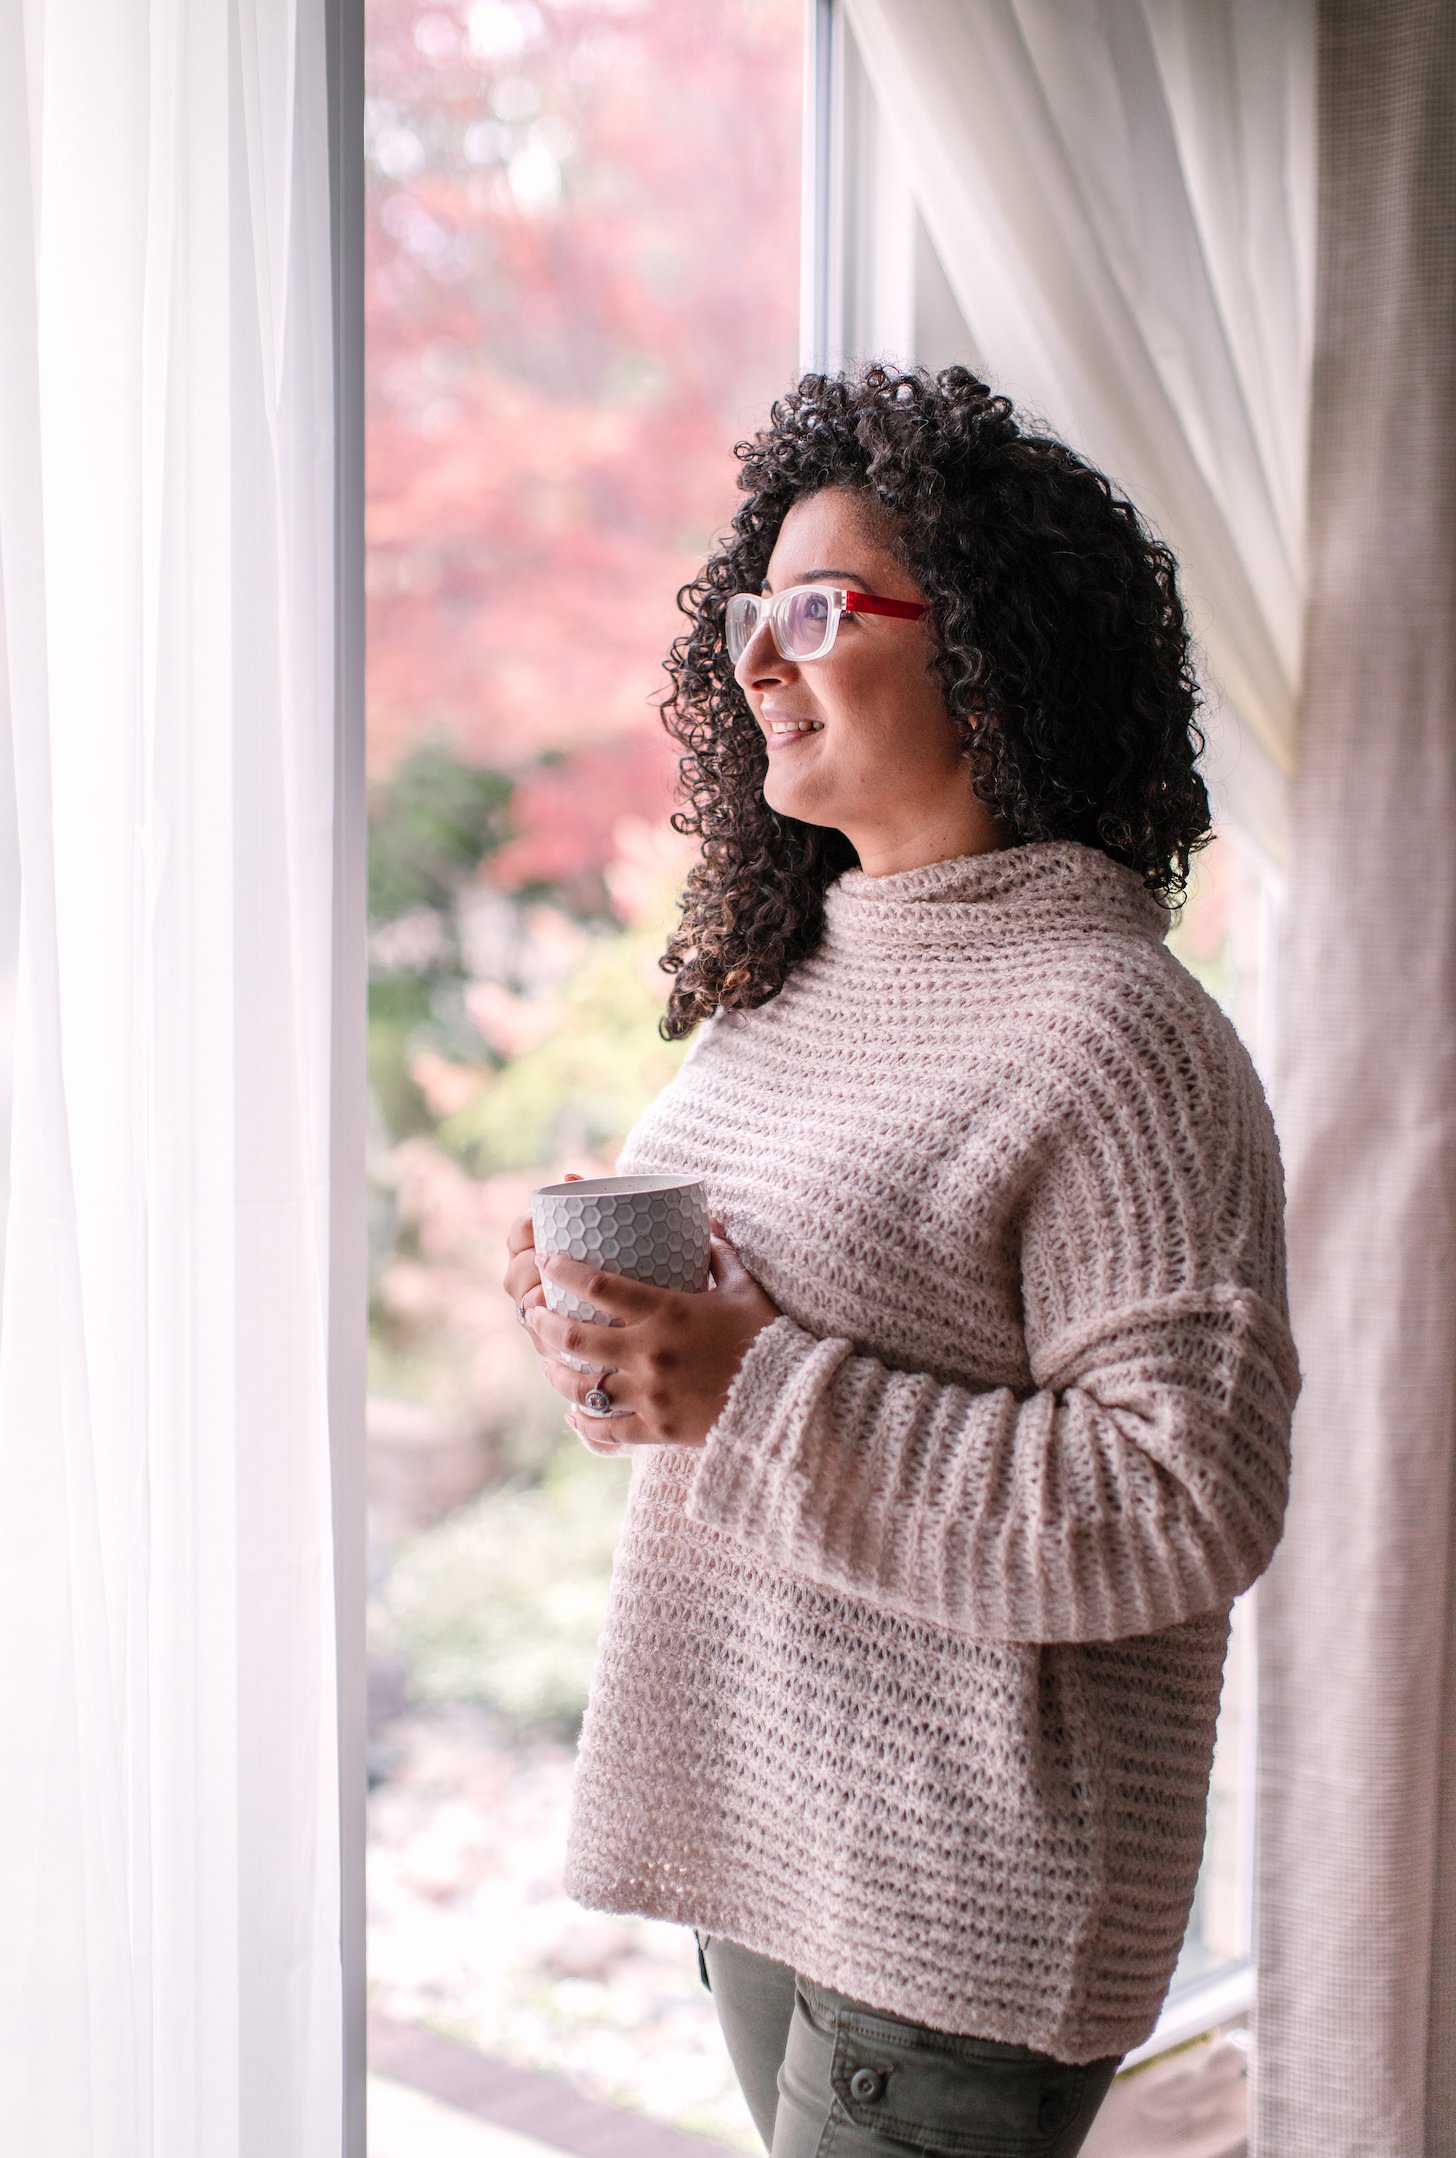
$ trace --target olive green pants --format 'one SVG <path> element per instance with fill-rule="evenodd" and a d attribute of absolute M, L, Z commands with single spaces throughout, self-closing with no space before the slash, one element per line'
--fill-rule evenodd
<path fill-rule="evenodd" d="M 1120 2055 L 1076 2066 L 1018 2045 L 947 2034 L 871 2008 L 725 1939 L 699 1934 L 699 1969 L 712 1997 L 735 2073 L 770 2158 L 968 2158 L 1069 2158 L 1081 2148 L 1121 2061 Z"/>

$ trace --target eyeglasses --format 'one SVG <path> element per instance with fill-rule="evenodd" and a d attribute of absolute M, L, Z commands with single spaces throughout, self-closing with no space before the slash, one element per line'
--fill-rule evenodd
<path fill-rule="evenodd" d="M 765 596 L 748 592 L 734 593 L 726 603 L 725 634 L 729 656 L 735 666 L 765 618 L 780 657 L 797 662 L 823 657 L 833 646 L 840 620 L 845 612 L 877 614 L 915 620 L 927 613 L 923 604 L 878 597 L 845 588 L 814 584 L 790 587 L 775 595 Z"/>

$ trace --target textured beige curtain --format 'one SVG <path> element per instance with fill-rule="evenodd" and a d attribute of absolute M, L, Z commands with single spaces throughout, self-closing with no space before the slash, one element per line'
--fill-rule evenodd
<path fill-rule="evenodd" d="M 1452 2158 L 1456 2151 L 1456 1248 L 1456 196 L 1456 20 L 1448 0 L 1322 0 L 1319 28 L 1319 266 L 1312 420 L 1306 680 L 1296 769 L 1278 1102 L 1288 1175 L 1293 1316 L 1306 1376 L 1295 1428 L 1293 1492 L 1285 1540 L 1260 1589 L 1260 1768 L 1253 2158 Z"/>

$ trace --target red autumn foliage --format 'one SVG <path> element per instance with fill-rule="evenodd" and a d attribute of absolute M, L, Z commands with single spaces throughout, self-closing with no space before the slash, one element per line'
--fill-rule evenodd
<path fill-rule="evenodd" d="M 458 6 L 370 0 L 367 205 L 369 769 L 382 779 L 425 733 L 443 734 L 463 760 L 523 775 L 513 810 L 519 837 L 490 873 L 515 884 L 603 864 L 621 812 L 666 811 L 674 759 L 650 700 L 661 686 L 660 660 L 680 621 L 673 600 L 737 501 L 731 443 L 756 426 L 796 369 L 802 13 L 798 0 L 463 0 Z"/>

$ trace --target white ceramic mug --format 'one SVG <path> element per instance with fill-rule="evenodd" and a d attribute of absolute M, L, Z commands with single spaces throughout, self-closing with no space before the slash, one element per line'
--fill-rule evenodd
<path fill-rule="evenodd" d="M 709 1210 L 703 1180 L 684 1175 L 660 1174 L 576 1179 L 540 1187 L 532 1192 L 533 1233 L 538 1259 L 557 1251 L 607 1271 L 660 1287 L 692 1291 L 706 1290 L 711 1278 Z M 549 1309 L 595 1324 L 622 1324 L 543 1275 L 544 1294 Z M 602 1367 L 565 1354 L 561 1359 L 579 1371 L 597 1371 Z"/>

